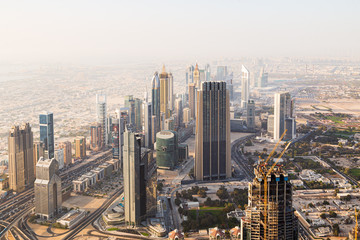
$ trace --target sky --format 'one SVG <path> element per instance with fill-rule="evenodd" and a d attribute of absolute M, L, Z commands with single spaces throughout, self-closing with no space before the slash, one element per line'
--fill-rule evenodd
<path fill-rule="evenodd" d="M 269 1 L 213 0 L 166 0 L 142 1 L 101 0 L 22 1 L 0 1 L 0 62 L 22 61 L 69 62 L 79 63 L 92 60 L 98 62 L 145 61 L 164 61 L 172 59 L 191 60 L 235 58 L 246 57 L 315 57 L 360 59 L 360 1 L 304 0 Z"/>

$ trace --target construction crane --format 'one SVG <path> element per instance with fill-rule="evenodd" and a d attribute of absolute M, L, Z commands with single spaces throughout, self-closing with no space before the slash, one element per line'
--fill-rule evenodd
<path fill-rule="evenodd" d="M 267 210 L 268 202 L 268 182 L 267 180 L 268 176 L 271 176 L 271 174 L 278 162 L 291 144 L 292 142 L 290 141 L 283 150 L 278 157 L 271 167 L 268 170 L 267 164 L 273 155 L 279 144 L 281 142 L 285 135 L 287 130 L 286 129 L 269 155 L 265 162 L 259 164 L 259 172 L 261 173 L 263 181 L 264 181 L 264 239 L 266 240 L 267 238 L 267 228 L 268 222 L 267 215 L 268 208 Z M 260 160 L 262 160 L 261 157 Z"/>
<path fill-rule="evenodd" d="M 355 238 L 353 239 L 357 240 L 358 226 L 358 215 L 359 211 L 355 208 L 355 221 L 356 221 L 355 225 L 354 234 Z"/>

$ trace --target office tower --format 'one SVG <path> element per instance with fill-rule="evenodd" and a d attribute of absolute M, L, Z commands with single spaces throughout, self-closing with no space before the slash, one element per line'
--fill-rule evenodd
<path fill-rule="evenodd" d="M 103 134 L 102 135 L 103 128 L 101 123 L 93 123 L 90 127 L 90 149 L 94 151 L 98 151 L 103 149 L 103 138 L 102 140 Z"/>
<path fill-rule="evenodd" d="M 138 98 L 136 98 L 134 99 L 135 113 L 135 126 L 137 131 L 141 131 L 142 129 L 142 100 Z"/>
<path fill-rule="evenodd" d="M 175 101 L 175 113 L 177 117 L 176 120 L 176 124 L 178 128 L 182 125 L 183 119 L 183 113 L 182 100 L 181 98 L 177 98 Z"/>
<path fill-rule="evenodd" d="M 184 108 L 183 111 L 183 121 L 185 124 L 186 125 L 190 122 L 191 118 L 191 112 L 190 108 Z"/>
<path fill-rule="evenodd" d="M 266 87 L 268 82 L 268 73 L 264 72 L 264 68 L 262 68 L 261 73 L 259 78 L 259 82 L 258 86 L 261 87 Z"/>
<path fill-rule="evenodd" d="M 143 199 L 141 200 L 145 202 L 145 207 L 143 208 L 143 212 L 142 217 L 148 217 L 155 216 L 157 211 L 157 168 L 156 161 L 153 156 L 153 150 L 146 148 L 141 148 L 141 160 L 140 169 L 144 171 L 143 175 L 145 182 L 145 188 L 143 188 L 144 194 L 142 193 Z"/>
<path fill-rule="evenodd" d="M 173 116 L 172 116 L 169 118 L 165 119 L 164 128 L 163 130 L 175 130 L 175 120 Z"/>
<path fill-rule="evenodd" d="M 174 89 L 173 77 L 172 73 L 169 73 L 169 100 L 168 98 L 169 105 L 169 109 L 171 114 L 174 109 L 174 92 L 173 87 Z"/>
<path fill-rule="evenodd" d="M 198 66 L 197 62 L 193 73 L 193 77 L 195 85 L 196 88 L 200 88 L 200 82 L 201 84 L 200 76 L 200 72 Z"/>
<path fill-rule="evenodd" d="M 248 206 L 245 211 L 246 213 L 246 217 L 242 219 L 241 223 L 243 235 L 243 239 L 259 240 L 262 239 L 278 239 L 291 240 L 298 239 L 298 226 L 297 219 L 294 214 L 294 210 L 292 204 L 292 187 L 287 174 L 283 171 L 282 166 L 277 165 L 269 175 L 264 179 L 263 175 L 261 171 L 267 175 L 269 169 L 260 164 L 254 169 L 255 177 L 252 183 L 249 183 L 248 198 Z M 265 187 L 264 180 L 267 181 L 266 195 L 264 189 Z"/>
<path fill-rule="evenodd" d="M 54 142 L 54 128 L 53 113 L 47 112 L 43 112 L 45 113 L 40 114 L 39 118 L 40 134 L 40 141 L 45 143 L 45 150 L 47 150 L 49 158 L 53 158 L 54 156 L 54 147 L 55 149 Z"/>
<path fill-rule="evenodd" d="M 267 128 L 268 136 L 273 137 L 274 137 L 274 115 L 269 115 L 267 121 Z"/>
<path fill-rule="evenodd" d="M 284 92 L 280 93 L 275 93 L 274 100 L 274 139 L 276 140 L 280 139 L 281 136 L 285 130 L 285 120 L 292 117 L 292 110 L 293 108 L 291 98 L 289 92 Z"/>
<path fill-rule="evenodd" d="M 255 102 L 253 100 L 249 100 L 247 104 L 246 124 L 248 129 L 252 131 L 255 130 Z"/>
<path fill-rule="evenodd" d="M 59 148 L 64 150 L 64 161 L 65 165 L 71 164 L 72 162 L 72 147 L 71 142 L 67 141 L 65 142 L 63 142 L 59 144 Z"/>
<path fill-rule="evenodd" d="M 155 132 L 161 131 L 160 130 L 160 82 L 159 77 L 157 72 L 156 71 L 152 79 L 152 116 L 153 114 L 156 118 L 156 121 L 154 125 L 151 126 L 153 127 Z"/>
<path fill-rule="evenodd" d="M 152 107 L 151 103 L 147 102 L 144 102 L 143 105 L 143 109 L 144 125 L 143 123 L 144 129 L 143 127 L 144 133 L 144 146 L 147 148 L 152 148 L 152 116 L 151 111 Z"/>
<path fill-rule="evenodd" d="M 176 132 L 172 131 L 164 130 L 165 131 L 158 132 L 156 135 L 156 159 L 158 168 L 166 169 L 170 169 L 172 170 L 176 165 L 178 161 L 178 137 Z"/>
<path fill-rule="evenodd" d="M 229 94 L 226 88 L 226 82 L 203 82 L 201 88 L 197 93 L 197 104 L 198 114 L 196 118 L 196 134 L 195 157 L 195 176 L 197 180 L 207 180 L 222 179 L 231 177 L 231 164 L 230 141 L 230 107 Z"/>
<path fill-rule="evenodd" d="M 189 83 L 193 83 L 194 82 L 193 75 L 194 69 L 194 65 L 193 67 L 192 65 L 188 67 L 186 71 L 186 85 L 187 87 Z M 188 94 L 188 89 L 186 89 L 186 94 Z"/>
<path fill-rule="evenodd" d="M 241 77 L 241 85 L 242 89 L 241 94 L 241 104 L 242 108 L 246 108 L 246 105 L 249 99 L 250 91 L 250 73 L 248 69 L 243 65 L 242 64 Z"/>
<path fill-rule="evenodd" d="M 227 66 L 217 66 L 217 70 L 216 79 L 218 81 L 224 81 L 227 75 L 228 75 Z"/>
<path fill-rule="evenodd" d="M 96 98 L 96 122 L 101 124 L 102 129 L 101 136 L 102 146 L 105 147 L 107 142 L 108 142 L 107 123 L 107 119 L 106 118 L 107 114 L 107 110 L 106 95 L 104 94 L 98 94 L 97 93 Z"/>
<path fill-rule="evenodd" d="M 9 161 L 8 159 L 9 179 L 9 186 L 13 191 L 18 192 L 24 191 L 25 187 L 32 186 L 34 182 L 35 178 L 34 172 L 33 147 L 33 134 L 29 123 L 24 123 L 21 127 L 17 126 L 13 126 L 10 130 L 8 140 L 8 153 Z"/>
<path fill-rule="evenodd" d="M 151 135 L 152 145 L 154 145 L 156 141 L 156 133 L 159 131 L 157 131 L 155 126 L 158 122 L 158 121 L 157 117 L 153 115 L 151 118 L 151 127 L 152 125 L 151 131 Z"/>
<path fill-rule="evenodd" d="M 169 107 L 168 103 L 169 95 L 169 77 L 165 70 L 165 66 L 163 66 L 163 69 L 159 76 L 160 80 L 160 111 L 165 114 L 165 118 L 167 118 L 169 115 L 168 111 Z"/>
<path fill-rule="evenodd" d="M 59 166 L 59 169 L 62 169 L 64 166 L 64 149 L 57 149 L 59 150 L 55 150 L 54 157 L 58 162 Z"/>
<path fill-rule="evenodd" d="M 291 140 L 291 139 L 295 138 L 296 134 L 296 123 L 295 118 L 286 118 L 285 121 L 285 129 L 287 130 L 286 134 L 284 138 L 285 141 Z"/>
<path fill-rule="evenodd" d="M 135 117 L 136 112 L 135 107 L 135 101 L 133 97 L 133 95 L 128 95 L 124 97 L 124 105 L 127 109 L 128 107 L 128 114 L 129 120 L 128 124 L 132 124 L 134 128 L 136 126 Z"/>
<path fill-rule="evenodd" d="M 196 85 L 195 83 L 191 83 L 190 85 L 189 83 L 189 106 L 192 120 L 196 118 Z"/>
<path fill-rule="evenodd" d="M 86 157 L 86 138 L 84 137 L 76 137 L 74 141 L 75 149 L 75 158 L 80 159 L 82 159 Z"/>
<path fill-rule="evenodd" d="M 123 162 L 123 155 L 124 137 L 125 127 L 127 123 L 127 113 L 118 109 L 115 111 L 116 115 L 116 122 L 120 123 L 119 124 L 119 153 L 120 167 L 122 170 Z"/>
<path fill-rule="evenodd" d="M 35 193 L 35 214 L 46 220 L 50 219 L 54 216 L 61 211 L 62 197 L 61 182 L 61 178 L 57 174 L 59 168 L 58 163 L 54 158 L 50 159 L 45 159 L 41 157 L 38 162 L 36 166 L 36 177 L 34 189 Z"/>
<path fill-rule="evenodd" d="M 207 64 L 205 66 L 204 72 L 205 70 L 205 81 L 211 81 L 211 71 L 210 66 L 211 65 Z"/>
<path fill-rule="evenodd" d="M 113 159 L 119 159 L 120 157 L 120 119 L 115 118 L 112 123 L 110 133 L 111 131 L 111 143 L 112 149 Z"/>
<path fill-rule="evenodd" d="M 140 136 L 133 131 L 128 125 L 125 129 L 124 138 L 123 159 L 124 157 L 123 166 L 124 190 L 125 205 L 124 209 L 125 215 L 125 224 L 134 226 L 139 225 L 141 220 L 142 206 L 141 207 L 142 186 L 144 186 L 144 182 L 141 182 L 142 178 L 140 166 L 141 162 L 141 140 Z"/>
<path fill-rule="evenodd" d="M 111 116 L 110 115 L 109 113 L 106 118 L 106 123 L 107 121 L 106 125 L 107 127 L 106 131 L 107 135 L 107 140 L 106 145 L 111 145 L 112 137 L 111 135 L 112 131 L 112 121 L 113 121 Z"/>
<path fill-rule="evenodd" d="M 34 165 L 32 166 L 35 166 L 36 166 L 36 164 L 40 157 L 45 157 L 45 147 L 43 142 L 37 141 L 39 142 L 34 142 L 33 147 L 33 157 Z M 34 167 L 34 171 L 37 169 Z"/>

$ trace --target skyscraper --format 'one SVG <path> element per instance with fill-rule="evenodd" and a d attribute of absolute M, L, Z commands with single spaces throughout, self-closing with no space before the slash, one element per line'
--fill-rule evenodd
<path fill-rule="evenodd" d="M 252 131 L 255 130 L 255 102 L 253 100 L 249 100 L 246 107 L 247 107 L 246 116 L 246 124 L 248 129 Z"/>
<path fill-rule="evenodd" d="M 248 103 L 250 92 L 250 73 L 248 69 L 243 65 L 242 64 L 241 77 L 241 89 L 242 87 L 241 96 L 241 104 L 242 108 L 246 108 L 246 104 Z"/>
<path fill-rule="evenodd" d="M 160 79 L 160 111 L 165 114 L 165 118 L 168 118 L 169 116 L 169 100 L 169 78 L 168 74 L 165 70 L 165 66 L 163 66 L 163 68 L 162 72 L 159 77 Z"/>
<path fill-rule="evenodd" d="M 205 67 L 205 81 L 211 81 L 211 69 L 209 64 L 206 64 Z"/>
<path fill-rule="evenodd" d="M 39 141 L 38 142 L 34 142 L 33 147 L 34 145 L 33 150 L 33 157 L 34 165 L 35 167 L 36 165 L 36 164 L 40 157 L 44 157 L 45 155 L 45 147 L 43 142 Z M 34 166 L 34 172 L 36 169 Z M 35 175 L 35 172 L 34 173 Z"/>
<path fill-rule="evenodd" d="M 134 226 L 139 224 L 141 220 L 141 184 L 142 186 L 141 179 L 140 167 L 141 159 L 141 140 L 140 136 L 133 132 L 131 128 L 127 126 L 125 129 L 124 137 L 124 141 L 123 156 L 124 157 L 123 166 L 124 190 L 125 206 L 124 210 L 125 214 L 125 224 Z"/>
<path fill-rule="evenodd" d="M 207 180 L 222 179 L 231 177 L 231 164 L 230 141 L 230 109 L 229 94 L 226 88 L 226 82 L 210 82 L 212 81 L 202 83 L 201 88 L 197 93 L 198 97 L 197 105 L 196 128 L 195 162 L 195 176 L 197 180 Z"/>
<path fill-rule="evenodd" d="M 63 142 L 59 144 L 59 148 L 64 150 L 64 161 L 65 165 L 67 165 L 71 163 L 72 163 L 72 147 L 71 142 L 67 141 L 65 142 Z"/>
<path fill-rule="evenodd" d="M 267 85 L 268 81 L 268 73 L 266 72 L 264 72 L 264 68 L 262 68 L 259 79 L 259 83 L 258 86 L 261 87 L 265 87 Z"/>
<path fill-rule="evenodd" d="M 103 128 L 101 123 L 93 123 L 90 127 L 90 149 L 94 151 L 98 151 L 102 149 L 103 149 L 103 133 L 102 135 Z"/>
<path fill-rule="evenodd" d="M 61 178 L 57 174 L 59 168 L 58 163 L 55 159 L 45 159 L 41 157 L 38 162 L 36 166 L 36 177 L 34 189 L 35 191 L 35 214 L 46 220 L 50 219 L 56 215 L 61 209 L 62 199 L 61 182 Z"/>
<path fill-rule="evenodd" d="M 283 170 L 281 166 L 277 165 L 269 175 L 264 179 L 262 172 L 267 175 L 268 169 L 261 163 L 255 170 L 255 177 L 252 183 L 249 184 L 248 197 L 248 206 L 246 209 L 246 217 L 242 219 L 241 223 L 243 235 L 243 239 L 258 240 L 266 238 L 267 239 L 276 239 L 293 240 L 298 239 L 298 226 L 297 219 L 294 214 L 294 209 L 292 206 L 292 187 L 287 175 Z M 265 185 L 263 180 L 267 181 L 267 188 L 264 192 Z"/>
<path fill-rule="evenodd" d="M 174 89 L 174 84 L 173 80 L 174 81 L 172 73 L 169 73 L 169 101 L 168 99 L 169 105 L 169 109 L 171 114 L 174 109 L 174 92 L 173 87 Z"/>
<path fill-rule="evenodd" d="M 107 142 L 108 142 L 108 135 L 107 128 L 108 130 L 107 123 L 107 106 L 106 95 L 104 94 L 97 94 L 96 97 L 96 122 L 100 123 L 102 128 L 102 137 L 101 135 L 102 146 L 105 147 Z"/>
<path fill-rule="evenodd" d="M 292 117 L 292 110 L 293 110 L 291 98 L 289 92 L 284 92 L 280 93 L 275 93 L 274 100 L 274 139 L 276 140 L 280 139 L 281 136 L 285 130 L 285 120 Z"/>
<path fill-rule="evenodd" d="M 156 71 L 152 79 L 152 116 L 153 114 L 156 118 L 155 125 L 151 126 L 153 127 L 155 132 L 161 131 L 160 130 L 160 82 L 159 77 L 157 72 Z"/>
<path fill-rule="evenodd" d="M 142 129 L 142 103 L 143 101 L 141 99 L 137 98 L 134 99 L 135 109 L 135 126 L 137 131 L 141 131 Z"/>
<path fill-rule="evenodd" d="M 177 119 L 176 124 L 178 128 L 182 125 L 183 119 L 183 113 L 182 100 L 181 98 L 177 98 L 175 101 L 175 107 L 176 121 Z"/>
<path fill-rule="evenodd" d="M 195 83 L 191 83 L 190 85 L 189 83 L 189 106 L 190 110 L 191 118 L 195 119 L 196 115 L 196 85 Z"/>
<path fill-rule="evenodd" d="M 18 126 L 13 126 L 10 130 L 8 139 L 9 173 L 9 186 L 13 191 L 18 192 L 24 191 L 26 186 L 32 186 L 34 182 L 35 178 L 34 172 L 33 147 L 33 134 L 29 123 L 26 123 L 20 127 Z"/>
<path fill-rule="evenodd" d="M 49 159 L 54 157 L 54 147 L 55 149 L 54 142 L 54 128 L 53 113 L 47 112 L 40 114 L 39 118 L 40 134 L 40 141 L 44 142 L 45 146 L 45 150 L 47 150 Z"/>
<path fill-rule="evenodd" d="M 228 75 L 227 66 L 217 66 L 217 69 L 216 80 L 220 81 L 224 81 L 227 75 Z"/>
<path fill-rule="evenodd" d="M 84 137 L 76 137 L 74 141 L 75 149 L 75 157 L 79 159 L 82 159 L 86 157 L 86 138 Z"/>
<path fill-rule="evenodd" d="M 195 85 L 196 88 L 200 88 L 200 84 L 201 82 L 200 77 L 200 73 L 197 62 L 193 73 L 193 80 L 195 84 Z"/>
<path fill-rule="evenodd" d="M 144 139 L 144 146 L 147 148 L 152 148 L 152 116 L 151 111 L 152 107 L 151 103 L 150 103 L 146 101 L 146 102 L 143 103 L 143 116 L 144 120 L 143 129 L 145 138 Z"/>

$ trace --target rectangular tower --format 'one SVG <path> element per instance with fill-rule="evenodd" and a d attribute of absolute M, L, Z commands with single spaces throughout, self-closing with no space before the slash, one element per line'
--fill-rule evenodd
<path fill-rule="evenodd" d="M 97 122 L 101 124 L 102 132 L 101 140 L 102 142 L 102 146 L 104 147 L 108 141 L 108 135 L 107 128 L 108 130 L 107 123 L 107 110 L 106 95 L 104 94 L 96 94 L 96 122 Z"/>
<path fill-rule="evenodd" d="M 241 106 L 244 108 L 246 108 L 246 104 L 248 103 L 250 92 L 250 73 L 248 69 L 243 65 L 242 64 L 241 77 Z"/>
<path fill-rule="evenodd" d="M 231 177 L 231 163 L 230 140 L 230 111 L 229 94 L 226 88 L 226 82 L 203 82 L 201 88 L 197 93 L 197 105 L 198 113 L 196 117 L 196 137 L 195 160 L 195 176 L 197 180 L 206 180 L 223 179 Z"/>
<path fill-rule="evenodd" d="M 253 100 L 249 100 L 247 104 L 246 119 L 247 128 L 252 131 L 255 130 L 255 102 Z"/>
<path fill-rule="evenodd" d="M 65 142 L 63 142 L 59 144 L 59 148 L 63 149 L 64 151 L 64 161 L 65 165 L 67 165 L 71 163 L 72 163 L 72 147 L 71 142 L 67 141 Z"/>
<path fill-rule="evenodd" d="M 289 93 L 290 92 L 283 92 L 281 93 L 275 93 L 274 100 L 274 140 L 278 140 L 281 136 L 285 130 L 285 121 L 286 119 L 291 117 L 292 115 L 292 104 L 291 97 Z"/>
<path fill-rule="evenodd" d="M 192 119 L 195 119 L 196 113 L 196 84 L 194 83 L 190 83 L 188 87 L 189 89 L 189 102 L 190 114 Z"/>
<path fill-rule="evenodd" d="M 45 146 L 45 150 L 47 150 L 49 158 L 53 158 L 54 156 L 54 128 L 53 113 L 47 112 L 40 114 L 39 118 L 40 134 L 40 141 L 44 142 Z"/>

